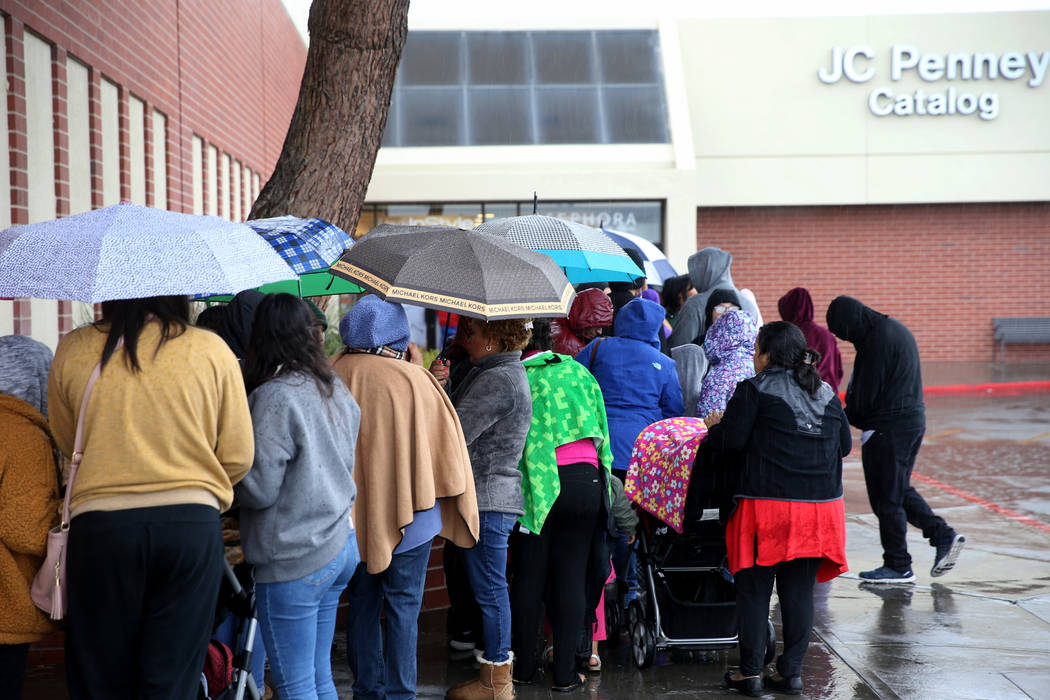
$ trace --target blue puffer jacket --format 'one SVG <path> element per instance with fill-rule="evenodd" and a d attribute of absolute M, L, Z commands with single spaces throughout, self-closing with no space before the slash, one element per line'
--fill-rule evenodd
<path fill-rule="evenodd" d="M 658 335 L 665 315 L 664 307 L 644 299 L 635 299 L 624 306 L 616 317 L 614 328 L 615 336 L 595 339 L 576 354 L 575 359 L 588 368 L 600 384 L 607 412 L 614 470 L 627 470 L 635 438 L 649 425 L 662 419 L 683 415 L 683 399 L 674 361 L 660 352 Z"/>

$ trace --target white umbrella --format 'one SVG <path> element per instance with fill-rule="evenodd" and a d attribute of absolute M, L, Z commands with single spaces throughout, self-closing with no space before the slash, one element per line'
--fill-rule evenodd
<path fill-rule="evenodd" d="M 295 278 L 295 273 L 271 247 L 248 226 L 214 217 L 185 214 L 124 203 L 64 218 L 9 228 L 0 233 L 0 296 L 74 300 L 91 303 L 119 299 L 210 293 L 233 293 L 265 284 Z"/>

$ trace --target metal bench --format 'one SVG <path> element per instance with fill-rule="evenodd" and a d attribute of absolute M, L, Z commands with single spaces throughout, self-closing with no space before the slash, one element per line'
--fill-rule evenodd
<path fill-rule="evenodd" d="M 993 318 L 994 336 L 998 349 L 1000 362 L 1005 360 L 1005 344 L 1010 343 L 1050 343 L 1050 317 L 1012 317 L 1010 318 Z M 995 352 L 993 348 L 993 361 Z"/>

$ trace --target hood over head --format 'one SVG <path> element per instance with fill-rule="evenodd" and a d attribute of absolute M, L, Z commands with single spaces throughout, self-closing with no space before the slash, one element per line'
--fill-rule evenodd
<path fill-rule="evenodd" d="M 665 309 L 660 305 L 645 299 L 635 298 L 621 308 L 615 319 L 614 336 L 638 340 L 648 344 L 659 350 L 660 346 L 658 334 L 662 326 L 665 315 Z"/>
<path fill-rule="evenodd" d="M 10 395 L 31 405 L 47 418 L 47 391 L 48 375 L 53 357 L 53 353 L 48 346 L 25 335 L 9 335 L 0 337 L 0 394 Z"/>
<path fill-rule="evenodd" d="M 731 279 L 730 268 L 732 261 L 732 254 L 717 247 L 706 247 L 689 257 L 687 264 L 690 278 L 695 289 L 700 293 L 716 288 L 725 287 L 736 288 Z"/>
<path fill-rule="evenodd" d="M 715 364 L 726 359 L 732 355 L 739 355 L 743 357 L 753 356 L 758 329 L 757 324 L 749 313 L 739 310 L 731 310 L 722 314 L 708 330 L 704 343 L 704 351 L 710 361 Z"/>
<path fill-rule="evenodd" d="M 811 296 L 807 289 L 800 287 L 795 287 L 788 292 L 778 300 L 778 308 L 781 319 L 792 323 L 813 322 L 814 310 Z"/>
<path fill-rule="evenodd" d="M 570 329 L 576 333 L 585 328 L 592 327 L 606 327 L 611 325 L 613 321 L 613 305 L 608 295 L 598 289 L 591 288 L 577 293 L 568 314 L 567 323 Z"/>
<path fill-rule="evenodd" d="M 712 312 L 717 305 L 724 303 L 731 303 L 742 308 L 741 300 L 736 291 L 732 289 L 721 288 L 713 291 L 709 295 L 705 306 L 704 323 L 709 325 Z"/>
<path fill-rule="evenodd" d="M 256 311 L 265 295 L 257 290 L 251 289 L 242 291 L 235 295 L 228 305 L 219 325 L 217 331 L 233 352 L 237 358 L 243 360 L 246 356 L 251 337 L 252 327 Z"/>
<path fill-rule="evenodd" d="M 827 309 L 826 319 L 828 328 L 834 335 L 855 345 L 862 342 L 878 318 L 884 315 L 868 307 L 858 300 L 847 296 L 839 296 L 832 301 Z"/>

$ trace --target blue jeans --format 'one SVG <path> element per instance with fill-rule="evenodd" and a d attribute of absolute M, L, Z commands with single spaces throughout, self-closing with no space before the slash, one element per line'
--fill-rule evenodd
<path fill-rule="evenodd" d="M 508 660 L 511 644 L 511 622 L 508 586 L 506 577 L 508 537 L 518 517 L 514 514 L 495 512 L 481 512 L 479 541 L 473 548 L 461 550 L 470 583 L 481 610 L 485 660 L 491 662 L 502 662 Z"/>
<path fill-rule="evenodd" d="M 344 547 L 334 559 L 317 571 L 300 579 L 286 582 L 256 584 L 257 606 L 272 674 L 279 696 L 284 700 L 339 700 L 331 672 L 331 652 L 339 597 L 351 578 L 360 560 L 355 535 L 351 532 Z"/>
<path fill-rule="evenodd" d="M 637 598 L 640 589 L 637 571 L 637 562 L 635 550 L 637 543 L 630 546 L 627 542 L 629 536 L 622 531 L 618 531 L 618 537 L 615 543 L 612 559 L 617 576 L 625 588 L 625 595 L 624 606 L 627 607 L 631 601 Z"/>
<path fill-rule="evenodd" d="M 364 561 L 359 565 L 348 587 L 349 611 L 347 634 L 348 661 L 354 676 L 353 697 L 360 700 L 389 698 L 414 699 L 416 690 L 418 621 L 432 541 L 428 541 L 417 547 L 394 555 L 388 568 L 379 574 L 368 574 Z M 385 612 L 385 622 L 380 630 L 380 609 Z"/>

